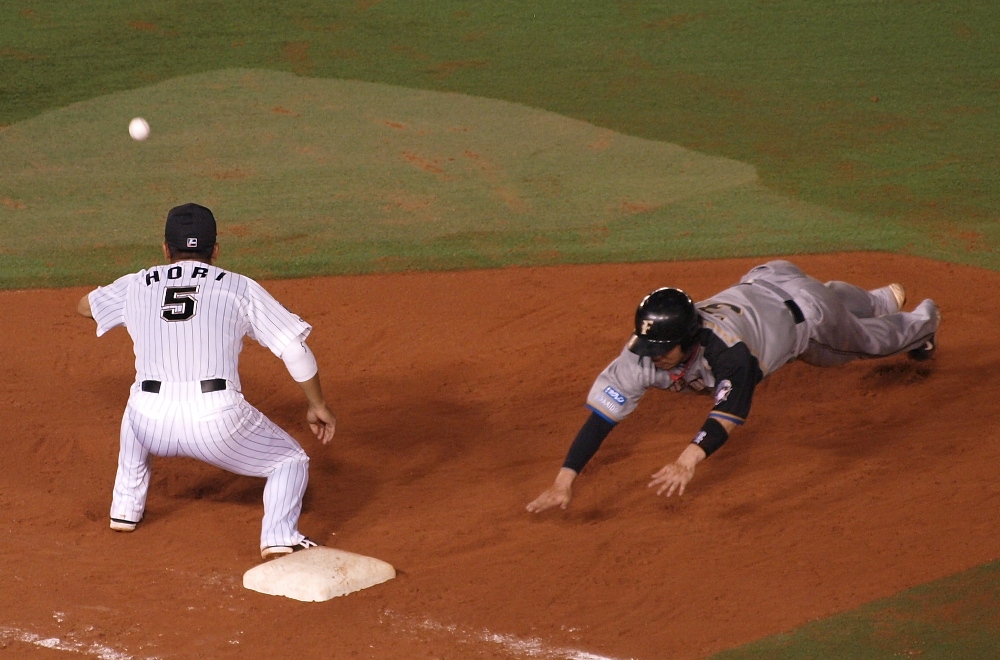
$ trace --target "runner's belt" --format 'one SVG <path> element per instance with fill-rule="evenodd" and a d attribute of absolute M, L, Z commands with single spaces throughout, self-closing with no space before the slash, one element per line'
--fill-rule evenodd
<path fill-rule="evenodd" d="M 760 280 L 743 283 L 749 285 L 756 285 L 768 290 L 779 297 L 792 314 L 796 324 L 800 324 L 804 322 L 805 318 L 800 308 L 791 297 L 783 290 L 779 287 L 769 282 Z"/>
<path fill-rule="evenodd" d="M 227 383 L 226 379 L 214 379 L 202 380 L 200 384 L 202 393 L 208 393 L 227 389 Z M 161 388 L 161 381 L 153 380 L 145 380 L 141 382 L 141 390 L 150 393 L 159 393 Z"/>

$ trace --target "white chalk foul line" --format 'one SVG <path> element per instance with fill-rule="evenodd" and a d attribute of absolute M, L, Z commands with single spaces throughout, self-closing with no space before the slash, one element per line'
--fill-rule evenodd
<path fill-rule="evenodd" d="M 410 632 L 421 630 L 447 634 L 465 643 L 490 643 L 500 646 L 515 657 L 534 658 L 541 660 L 620 660 L 613 657 L 595 654 L 575 649 L 547 646 L 541 639 L 533 637 L 524 639 L 510 634 L 497 633 L 484 629 L 476 631 L 463 629 L 455 625 L 446 625 L 427 619 L 420 619 L 399 614 L 390 610 L 385 610 L 384 615 L 393 624 Z"/>
<path fill-rule="evenodd" d="M 101 644 L 80 642 L 71 639 L 66 640 L 55 637 L 47 637 L 34 633 L 10 627 L 0 627 L 0 640 L 13 640 L 55 650 L 82 654 L 95 657 L 101 660 L 137 660 L 132 656 Z M 145 660 L 155 660 L 153 657 Z"/>

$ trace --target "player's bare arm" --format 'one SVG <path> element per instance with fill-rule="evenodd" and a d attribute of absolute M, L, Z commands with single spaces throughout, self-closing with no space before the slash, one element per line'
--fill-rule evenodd
<path fill-rule="evenodd" d="M 291 342 L 283 351 L 281 357 L 289 373 L 303 391 L 308 401 L 307 421 L 312 431 L 323 444 L 327 444 L 333 437 L 335 430 L 335 417 L 326 404 L 320 382 L 318 365 L 312 352 L 304 340 Z"/>
<path fill-rule="evenodd" d="M 298 383 L 307 398 L 309 406 L 306 416 L 311 430 L 324 445 L 330 442 L 334 435 L 336 426 L 336 420 L 334 415 L 327 405 L 323 395 L 318 371 L 313 377 L 306 381 Z"/>
<path fill-rule="evenodd" d="M 89 294 L 85 294 L 80 300 L 77 307 L 77 312 L 81 315 L 87 318 L 94 318 L 90 307 Z"/>

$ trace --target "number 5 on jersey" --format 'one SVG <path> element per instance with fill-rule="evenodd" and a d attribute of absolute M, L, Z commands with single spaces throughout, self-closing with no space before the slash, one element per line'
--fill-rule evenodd
<path fill-rule="evenodd" d="M 181 287 L 166 287 L 164 294 L 164 300 L 160 317 L 169 322 L 185 321 L 195 316 L 197 309 L 197 300 L 194 296 L 199 292 L 200 286 L 185 286 Z"/>

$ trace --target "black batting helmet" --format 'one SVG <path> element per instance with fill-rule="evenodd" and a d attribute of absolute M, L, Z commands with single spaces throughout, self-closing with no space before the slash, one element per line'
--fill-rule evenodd
<path fill-rule="evenodd" d="M 628 344 L 628 348 L 631 352 L 640 356 L 657 357 L 666 353 L 679 345 L 686 351 L 695 343 L 701 324 L 701 319 L 691 298 L 680 289 L 665 287 L 652 292 L 643 299 L 635 312 L 635 332 Z"/>

